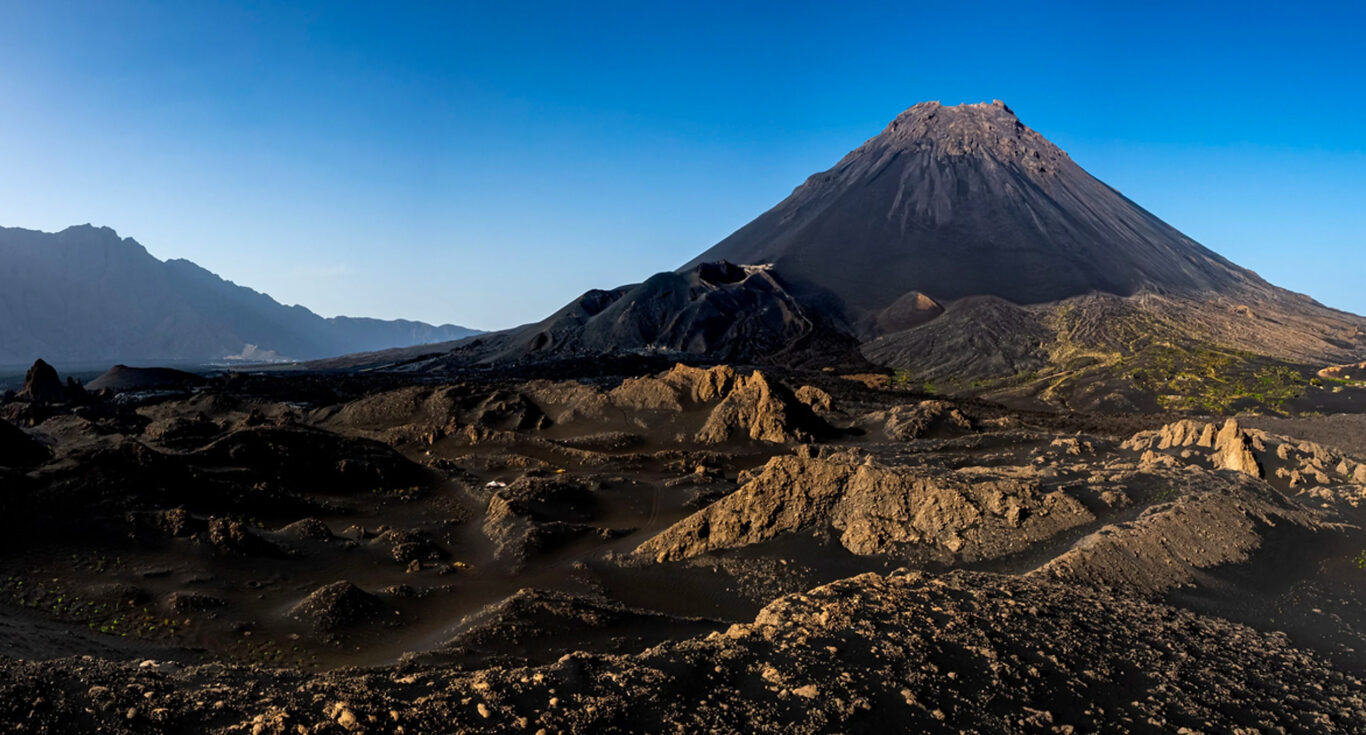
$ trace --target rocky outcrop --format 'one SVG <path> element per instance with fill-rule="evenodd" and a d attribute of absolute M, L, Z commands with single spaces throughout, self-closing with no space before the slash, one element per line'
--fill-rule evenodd
<path fill-rule="evenodd" d="M 1213 444 L 1215 451 L 1212 460 L 1216 468 L 1230 470 L 1258 478 L 1263 477 L 1263 471 L 1252 452 L 1252 444 L 1250 439 L 1240 428 L 1236 419 L 1229 418 L 1216 436 Z"/>
<path fill-rule="evenodd" d="M 678 364 L 661 374 L 627 379 L 610 389 L 577 382 L 540 380 L 484 392 L 457 385 L 428 388 L 405 388 L 372 395 L 315 414 L 327 426 L 362 430 L 393 445 L 415 441 L 430 444 L 450 436 L 486 436 L 494 432 L 536 432 L 556 425 L 597 424 L 596 432 L 653 433 L 690 443 L 717 444 L 733 441 L 780 443 L 807 441 L 833 434 L 831 427 L 816 414 L 833 410 L 833 399 L 825 392 L 807 385 L 798 394 L 759 370 L 744 375 L 725 365 L 706 368 Z"/>
<path fill-rule="evenodd" d="M 823 391 L 808 386 L 795 393 L 780 382 L 757 370 L 745 375 L 726 365 L 703 368 L 680 364 L 659 375 L 627 379 L 606 393 L 580 384 L 538 382 L 527 387 L 546 407 L 547 411 L 557 423 L 588 421 L 654 432 L 674 430 L 679 441 L 714 444 L 745 440 L 772 443 L 803 442 L 830 435 L 833 429 L 815 412 L 833 410 L 833 400 Z"/>
<path fill-rule="evenodd" d="M 952 436 L 972 431 L 972 423 L 954 404 L 940 400 L 928 400 L 913 404 L 896 406 L 890 409 L 874 412 L 865 417 L 865 422 L 879 428 L 890 439 L 901 441 L 913 440 L 929 436 Z"/>
<path fill-rule="evenodd" d="M 327 524 L 317 518 L 307 517 L 290 523 L 279 529 L 277 533 L 283 537 L 295 540 L 329 541 L 334 537 Z"/>
<path fill-rule="evenodd" d="M 943 560 L 978 560 L 1021 550 L 1031 543 L 1095 519 L 1094 515 L 1074 497 L 1061 490 L 1048 490 L 1031 478 L 1027 467 L 1015 473 L 993 468 L 962 468 L 952 474 L 886 464 L 853 450 L 820 456 L 807 450 L 795 456 L 775 457 L 742 488 L 683 520 L 638 547 L 636 553 L 663 562 L 693 557 L 707 552 L 756 544 L 801 531 L 827 532 L 852 553 L 893 555 L 917 552 Z"/>
<path fill-rule="evenodd" d="M 447 557 L 446 553 L 428 533 L 418 531 L 395 529 L 390 529 L 380 533 L 377 537 L 370 541 L 371 545 L 385 550 L 387 555 L 394 561 L 415 571 L 421 568 L 424 562 L 435 562 Z"/>
<path fill-rule="evenodd" d="M 797 399 L 818 414 L 830 412 L 835 409 L 833 398 L 829 393 L 819 388 L 809 385 L 804 385 L 797 389 L 794 394 Z"/>
<path fill-rule="evenodd" d="M 737 438 L 743 438 L 774 443 L 783 443 L 811 440 L 823 427 L 808 407 L 785 388 L 755 370 L 750 376 L 736 376 L 733 386 L 708 417 L 697 438 L 701 443 L 718 444 Z"/>
<path fill-rule="evenodd" d="M 1291 491 L 1315 489 L 1317 494 L 1332 493 L 1333 489 L 1366 484 L 1366 462 L 1325 445 L 1255 429 L 1243 428 L 1237 420 L 1230 418 L 1221 425 L 1187 419 L 1167 424 L 1158 429 L 1136 433 L 1121 445 L 1123 449 L 1141 453 L 1144 463 L 1193 463 L 1200 466 L 1237 472 L 1251 477 L 1264 479 L 1275 487 Z M 1348 496 L 1356 494 L 1349 489 Z"/>
<path fill-rule="evenodd" d="M 192 539 L 220 554 L 249 557 L 283 558 L 288 556 L 287 552 L 264 538 L 253 529 L 235 518 L 208 517 L 204 530 L 193 535 Z"/>
<path fill-rule="evenodd" d="M 52 404 L 65 403 L 67 399 L 66 390 L 56 370 L 42 359 L 38 359 L 27 371 L 22 388 L 17 394 L 19 398 L 40 404 Z"/>
<path fill-rule="evenodd" d="M 503 431 L 533 431 L 545 428 L 552 423 L 537 402 L 523 392 L 499 388 L 477 392 L 462 384 L 436 387 L 407 387 L 370 395 L 324 411 L 318 418 L 328 426 L 365 430 L 380 439 L 394 445 L 417 441 L 429 444 L 471 428 L 476 432 Z"/>

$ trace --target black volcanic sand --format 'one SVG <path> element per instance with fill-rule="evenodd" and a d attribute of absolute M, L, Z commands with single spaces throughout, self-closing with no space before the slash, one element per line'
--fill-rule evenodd
<path fill-rule="evenodd" d="M 0 469 L 0 508 L 8 522 L 0 546 L 0 721 L 11 732 L 338 732 L 718 730 L 753 731 L 1229 731 L 1238 728 L 1353 732 L 1365 729 L 1366 593 L 1366 467 L 1357 416 L 1174 422 L 1175 416 L 1023 412 L 980 401 L 939 399 L 865 376 L 652 366 L 630 378 L 586 367 L 579 378 L 309 374 L 223 377 L 177 392 L 130 393 L 36 416 L 18 401 L 0 411 L 35 421 L 1 435 L 26 448 L 26 466 Z"/>

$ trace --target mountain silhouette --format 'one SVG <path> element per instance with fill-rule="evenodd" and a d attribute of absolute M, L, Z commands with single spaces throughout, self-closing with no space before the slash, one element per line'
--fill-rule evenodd
<path fill-rule="evenodd" d="M 120 238 L 113 229 L 83 225 L 52 233 L 0 227 L 0 364 L 27 364 L 39 357 L 58 362 L 133 361 L 186 361 L 306 359 L 458 339 L 478 332 L 459 326 L 345 317 L 323 318 L 301 306 L 285 306 L 266 295 L 232 283 L 186 260 L 159 261 L 131 238 Z"/>

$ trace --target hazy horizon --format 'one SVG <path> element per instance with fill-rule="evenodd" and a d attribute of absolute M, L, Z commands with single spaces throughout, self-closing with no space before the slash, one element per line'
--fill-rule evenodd
<path fill-rule="evenodd" d="M 589 288 L 618 286 L 679 266 L 783 198 L 809 175 L 826 169 L 915 102 L 936 99 L 951 104 L 1001 99 L 1095 176 L 1198 241 L 1275 283 L 1345 310 L 1366 314 L 1358 252 L 1366 225 L 1366 145 L 1349 121 L 1364 113 L 1354 35 L 1366 11 L 1326 5 L 1285 16 L 1265 10 L 1146 9 L 1142 16 L 1082 6 L 1026 15 L 1006 4 L 907 12 L 895 5 L 848 7 L 691 5 L 675 8 L 622 6 L 592 21 L 565 7 L 413 5 L 372 15 L 362 4 L 216 6 L 112 2 L 99 4 L 2 4 L 0 86 L 10 113 L 0 123 L 0 164 L 13 174 L 0 185 L 0 225 L 52 231 L 87 222 L 135 239 L 159 259 L 186 258 L 232 281 L 324 315 L 400 318 L 494 330 L 539 319 Z"/>

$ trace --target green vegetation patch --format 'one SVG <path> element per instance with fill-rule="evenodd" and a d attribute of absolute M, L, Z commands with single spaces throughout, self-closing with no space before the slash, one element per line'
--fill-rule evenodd
<path fill-rule="evenodd" d="M 1207 347 L 1166 345 L 1150 348 L 1136 361 L 1139 365 L 1130 368 L 1126 376 L 1136 388 L 1155 394 L 1163 409 L 1221 414 L 1247 409 L 1261 409 L 1284 413 L 1290 401 L 1304 396 L 1311 380 L 1304 370 L 1288 364 L 1271 361 L 1247 353 Z"/>

